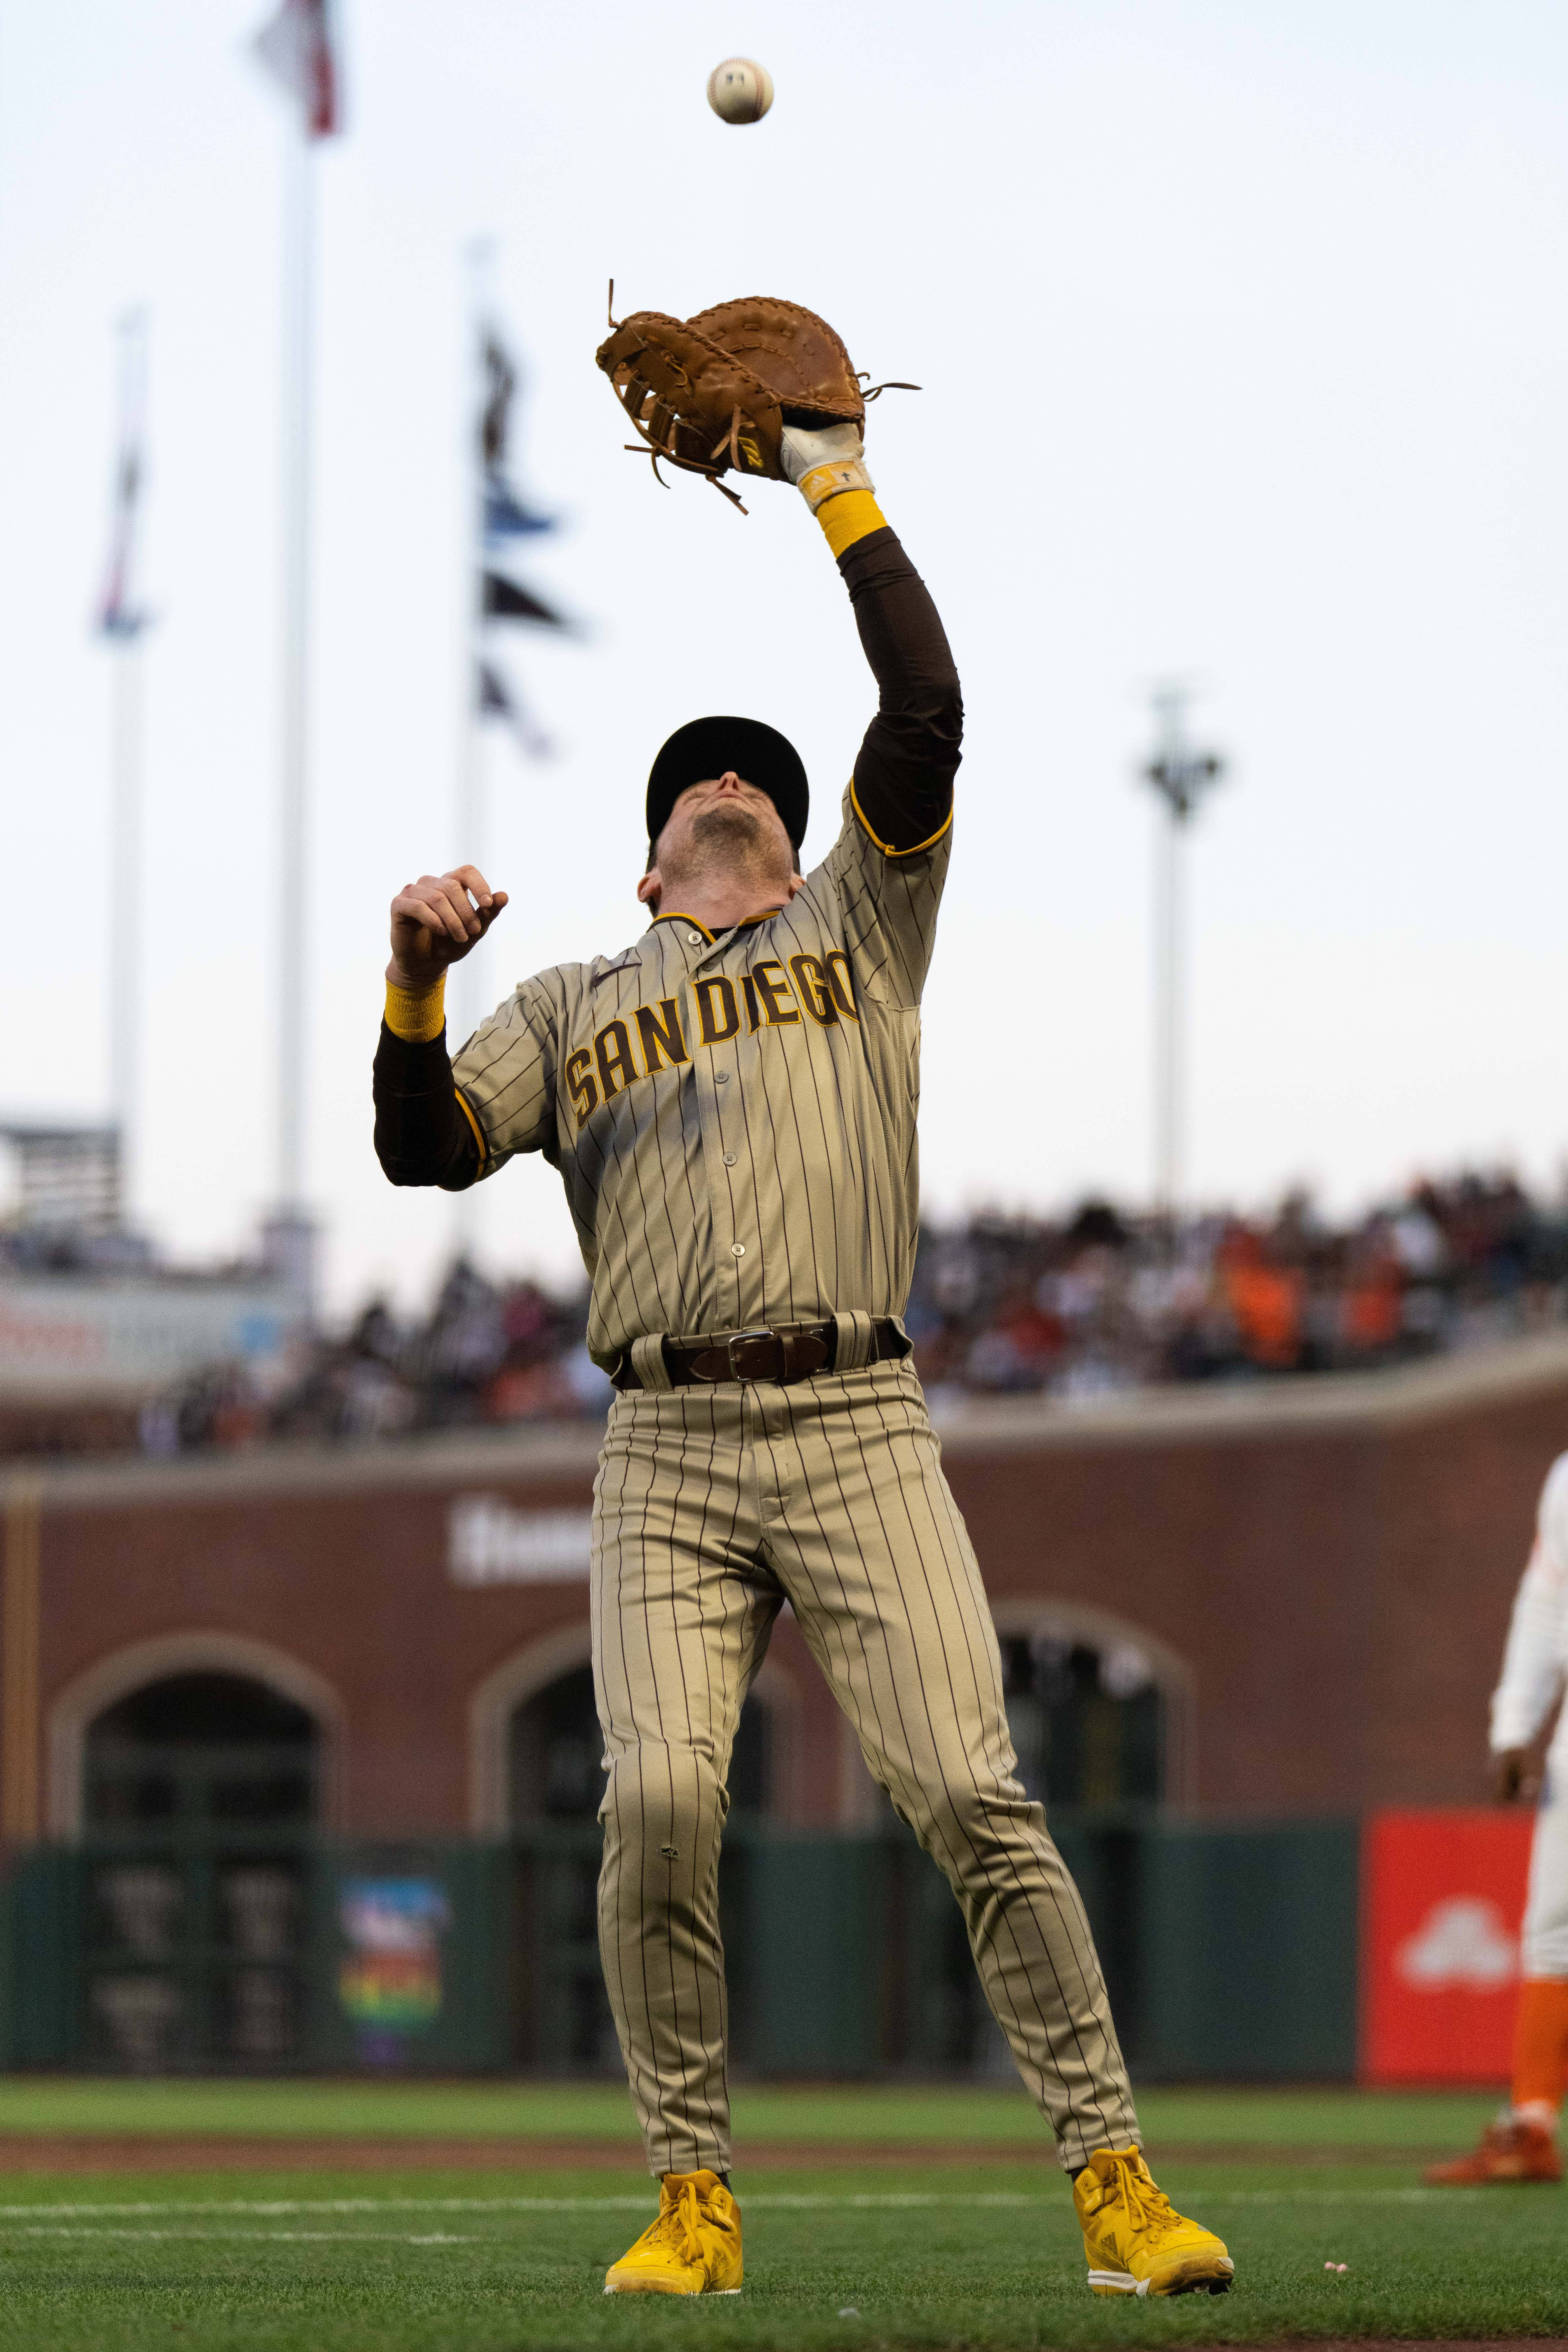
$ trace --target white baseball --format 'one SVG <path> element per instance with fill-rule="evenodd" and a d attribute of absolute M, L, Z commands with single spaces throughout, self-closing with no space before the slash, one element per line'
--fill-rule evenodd
<path fill-rule="evenodd" d="M 707 94 L 710 106 L 726 122 L 736 125 L 753 123 L 765 116 L 773 100 L 773 79 L 765 68 L 752 59 L 730 57 L 715 68 L 708 79 Z"/>

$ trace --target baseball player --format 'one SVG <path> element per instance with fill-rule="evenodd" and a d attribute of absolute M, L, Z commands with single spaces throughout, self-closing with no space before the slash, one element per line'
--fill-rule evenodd
<path fill-rule="evenodd" d="M 802 877 L 808 780 L 791 743 L 755 719 L 710 716 L 682 726 L 658 752 L 647 786 L 647 863 L 636 892 L 652 919 L 630 947 L 525 980 L 449 1062 L 443 1035 L 443 978 L 507 903 L 472 866 L 409 884 L 392 902 L 386 1012 L 375 1064 L 376 1150 L 392 1181 L 462 1189 L 535 1150 L 560 1170 L 591 1281 L 588 1345 L 616 1386 L 595 1487 L 592 1576 L 593 1661 L 607 1777 L 599 1918 L 605 1977 L 660 2206 L 656 2221 L 606 2275 L 607 2293 L 735 2294 L 742 2282 L 740 2214 L 731 2193 L 725 1995 L 716 1888 L 729 1761 L 742 1705 L 786 1599 L 880 1783 L 954 1888 L 987 1996 L 1069 2172 L 1096 2293 L 1223 2292 L 1233 2265 L 1220 2239 L 1175 2213 L 1151 2177 L 1097 1957 L 1078 1893 L 1015 1770 L 995 1638 L 973 1549 L 944 1478 L 901 1319 L 916 1242 L 920 1007 L 948 859 L 962 716 L 957 676 L 931 600 L 875 501 L 857 425 L 785 433 L 782 469 L 802 490 L 839 566 L 879 693 L 827 858 Z"/>
<path fill-rule="evenodd" d="M 1516 1596 L 1499 1685 L 1491 1701 L 1490 1740 L 1496 1791 L 1501 1801 L 1539 1798 L 1521 1937 L 1521 1980 L 1517 2014 L 1510 2104 L 1487 2130 L 1473 2155 L 1428 2170 L 1429 2182 L 1459 2186 L 1561 2180 L 1563 2174 L 1557 2118 L 1568 2076 L 1568 1708 L 1560 1715 L 1542 1778 L 1530 1770 L 1529 1749 L 1562 1696 L 1568 1665 L 1568 1453 L 1552 1465 L 1541 1496 L 1535 1542 Z"/>

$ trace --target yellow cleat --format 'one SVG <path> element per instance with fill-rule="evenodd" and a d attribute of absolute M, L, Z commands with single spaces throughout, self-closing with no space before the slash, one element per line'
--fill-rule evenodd
<path fill-rule="evenodd" d="M 1098 2294 L 1173 2295 L 1199 2291 L 1218 2294 L 1230 2288 L 1235 2266 L 1221 2239 L 1178 2214 L 1154 2182 L 1139 2149 L 1112 2150 L 1097 2149 L 1074 2183 L 1074 2203 L 1083 2232 L 1089 2288 Z"/>
<path fill-rule="evenodd" d="M 705 2169 L 688 2174 L 667 2174 L 661 2179 L 659 2217 L 606 2273 L 605 2294 L 735 2294 L 742 2290 L 742 2228 L 739 2208 L 716 2173 Z"/>

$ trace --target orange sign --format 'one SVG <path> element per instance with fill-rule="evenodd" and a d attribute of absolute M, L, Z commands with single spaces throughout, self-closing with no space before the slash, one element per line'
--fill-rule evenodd
<path fill-rule="evenodd" d="M 1369 1818 L 1363 1847 L 1362 2074 L 1370 2083 L 1498 2083 L 1509 2077 L 1519 1964 L 1519 1933 L 1524 1904 L 1533 1817 L 1528 1811 L 1479 1809 L 1386 1810 Z"/>

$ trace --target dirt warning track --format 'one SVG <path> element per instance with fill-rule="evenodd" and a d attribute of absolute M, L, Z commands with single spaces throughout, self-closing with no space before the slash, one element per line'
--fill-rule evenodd
<path fill-rule="evenodd" d="M 203 2171 L 434 2171 L 642 2170 L 641 2153 L 634 2142 L 485 2137 L 164 2135 L 0 2134 L 0 2175 Z M 745 2147 L 736 2163 L 743 2173 L 876 2168 L 940 2168 L 955 2164 L 1031 2165 L 1056 2171 L 1050 2147 L 951 2141 L 914 2143 L 830 2141 L 824 2143 L 773 2142 Z M 1405 2148 L 1187 2145 L 1161 2142 L 1158 2153 L 1161 2163 L 1210 2166 L 1266 2165 L 1308 2170 L 1343 2165 L 1412 2167 L 1442 2151 Z"/>

